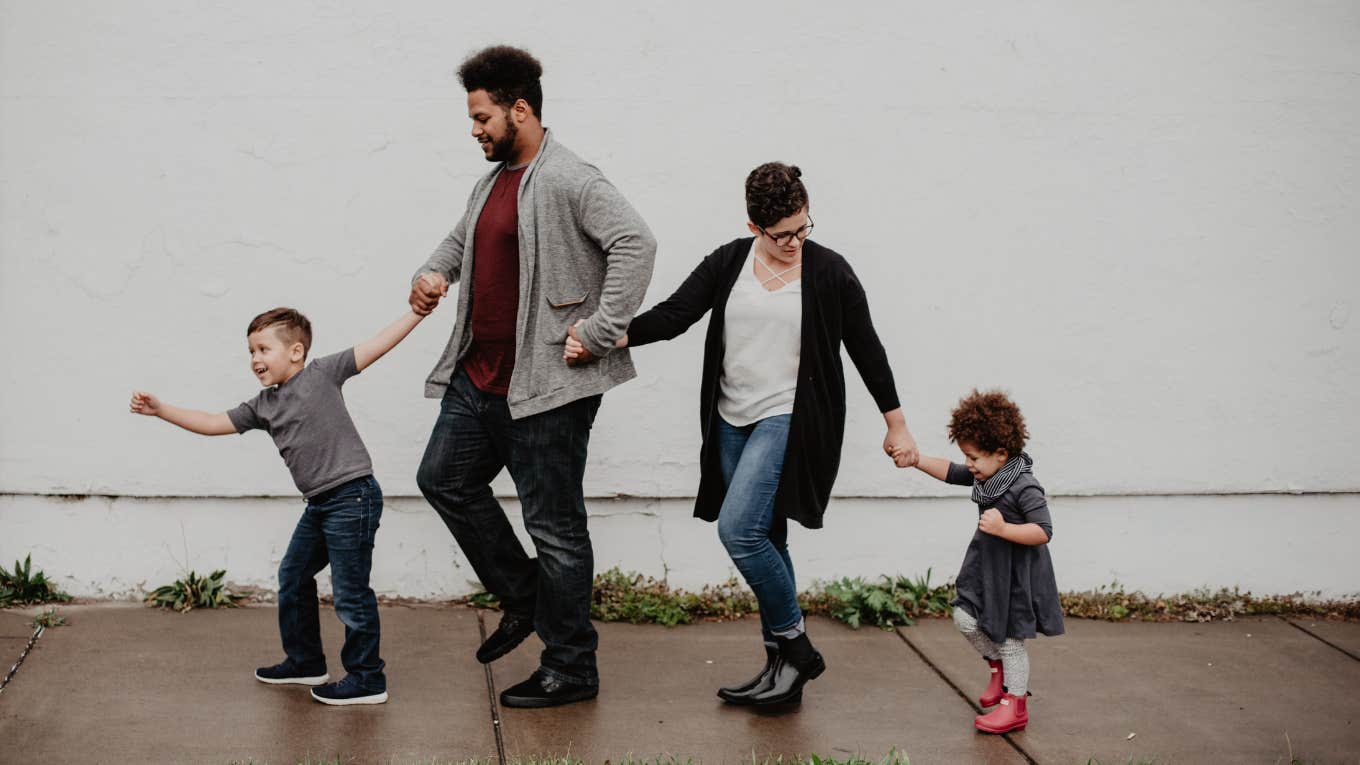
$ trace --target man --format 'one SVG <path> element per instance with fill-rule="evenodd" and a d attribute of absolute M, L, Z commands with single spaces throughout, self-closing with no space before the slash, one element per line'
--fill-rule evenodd
<path fill-rule="evenodd" d="M 471 56 L 459 69 L 475 137 L 494 169 L 476 184 L 463 217 L 415 276 L 409 299 L 416 313 L 430 313 L 451 284 L 460 281 L 456 321 L 449 343 L 426 383 L 426 397 L 442 398 L 440 412 L 418 472 L 418 486 L 455 537 L 485 587 L 499 598 L 505 615 L 476 654 L 485 664 L 509 652 L 535 630 L 545 645 L 537 671 L 500 695 L 503 706 L 546 707 L 592 698 L 598 694 L 597 635 L 589 619 L 594 564 L 582 487 L 590 429 L 604 392 L 636 375 L 627 351 L 613 348 L 642 302 L 651 275 L 656 243 L 646 224 L 602 174 L 561 145 L 542 124 L 541 64 L 524 50 L 498 45 Z M 528 558 L 488 484 L 505 467 L 512 477 L 538 558 Z M 589 353 L 570 367 L 562 359 L 562 344 L 570 333 Z"/>

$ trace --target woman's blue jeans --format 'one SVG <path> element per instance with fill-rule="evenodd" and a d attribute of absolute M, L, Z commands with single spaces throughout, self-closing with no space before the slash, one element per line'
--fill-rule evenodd
<path fill-rule="evenodd" d="M 719 417 L 718 432 L 721 467 L 727 489 L 718 520 L 719 537 L 732 560 L 755 595 L 759 605 L 763 637 L 767 643 L 774 644 L 774 633 L 793 629 L 803 617 L 798 604 L 794 571 L 787 547 L 787 520 L 775 514 L 774 505 L 783 465 L 791 415 L 786 414 L 767 418 L 743 427 L 734 426 Z"/>

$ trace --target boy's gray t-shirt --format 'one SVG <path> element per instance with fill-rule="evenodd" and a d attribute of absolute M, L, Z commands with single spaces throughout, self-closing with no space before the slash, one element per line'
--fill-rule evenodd
<path fill-rule="evenodd" d="M 271 435 L 298 488 L 307 499 L 350 480 L 372 474 L 371 459 L 346 408 L 341 389 L 346 380 L 358 373 L 353 348 L 335 354 L 315 359 L 288 381 L 261 391 L 254 399 L 241 404 L 227 413 L 238 433 L 260 428 Z"/>

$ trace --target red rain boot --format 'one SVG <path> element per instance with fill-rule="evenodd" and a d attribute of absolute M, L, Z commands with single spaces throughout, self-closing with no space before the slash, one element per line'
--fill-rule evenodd
<path fill-rule="evenodd" d="M 992 707 L 999 703 L 1004 693 L 1004 675 L 1002 662 L 998 660 L 985 660 L 991 672 L 989 684 L 982 695 L 977 699 L 982 707 Z"/>
<path fill-rule="evenodd" d="M 975 727 L 980 731 L 989 733 L 1000 734 L 1025 728 L 1028 722 L 1025 697 L 1004 693 L 996 709 L 984 715 L 976 716 L 975 721 Z"/>

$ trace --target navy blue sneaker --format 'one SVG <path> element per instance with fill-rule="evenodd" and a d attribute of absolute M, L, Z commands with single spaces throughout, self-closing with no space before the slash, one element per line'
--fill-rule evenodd
<path fill-rule="evenodd" d="M 310 686 L 316 686 L 328 682 L 329 676 L 324 665 L 311 668 L 300 668 L 293 664 L 291 659 L 286 659 L 282 662 L 270 667 L 258 668 L 255 673 L 256 679 L 263 683 L 274 684 L 294 684 Z"/>
<path fill-rule="evenodd" d="M 378 692 L 363 689 L 349 675 L 340 681 L 311 689 L 311 695 L 317 701 L 325 704 L 334 705 L 383 704 L 389 699 L 386 691 Z"/>

